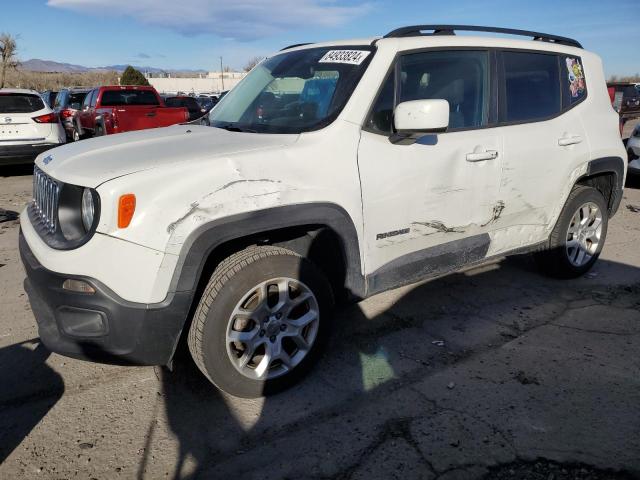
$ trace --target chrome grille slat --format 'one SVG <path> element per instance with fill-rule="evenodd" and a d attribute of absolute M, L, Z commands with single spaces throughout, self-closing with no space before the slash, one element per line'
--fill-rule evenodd
<path fill-rule="evenodd" d="M 54 234 L 57 228 L 57 212 L 60 190 L 60 185 L 36 166 L 34 168 L 33 195 L 33 206 L 38 217 L 44 227 L 49 233 Z"/>

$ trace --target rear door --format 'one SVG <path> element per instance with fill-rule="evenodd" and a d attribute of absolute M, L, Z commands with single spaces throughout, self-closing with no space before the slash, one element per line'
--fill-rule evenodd
<path fill-rule="evenodd" d="M 505 136 L 503 174 L 500 196 L 506 201 L 502 219 L 505 227 L 520 226 L 511 230 L 511 234 L 502 239 L 502 251 L 543 240 L 547 234 L 547 226 L 555 220 L 559 202 L 562 196 L 568 194 L 567 187 L 572 181 L 571 174 L 578 165 L 589 160 L 589 148 L 587 138 L 580 116 L 580 103 L 586 98 L 587 90 L 580 57 L 548 53 L 524 51 L 503 51 L 501 55 L 500 114 Z"/>
<path fill-rule="evenodd" d="M 38 123 L 33 119 L 51 112 L 50 108 L 46 106 L 42 98 L 38 94 L 15 93 L 0 92 L 0 145 L 17 144 L 28 142 L 35 143 L 43 142 L 52 133 L 52 123 Z"/>

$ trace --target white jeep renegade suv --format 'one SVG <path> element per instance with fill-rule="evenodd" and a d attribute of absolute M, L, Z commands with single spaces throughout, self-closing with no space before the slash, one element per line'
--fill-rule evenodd
<path fill-rule="evenodd" d="M 382 38 L 291 46 L 263 61 L 210 112 L 210 126 L 183 125 L 98 138 L 61 147 L 37 158 L 34 179 L 34 200 L 22 214 L 20 248 L 28 278 L 26 284 L 42 340 L 52 351 L 78 358 L 124 364 L 169 365 L 181 336 L 186 336 L 193 359 L 211 382 L 233 395 L 253 397 L 277 390 L 299 378 L 313 363 L 330 328 L 332 306 L 341 299 L 356 299 L 508 254 L 534 252 L 543 270 L 558 277 L 577 277 L 591 268 L 604 245 L 608 220 L 619 206 L 626 169 L 625 152 L 607 91 L 601 59 L 573 40 L 534 32 L 459 26 L 418 26 L 399 29 Z M 477 30 L 530 37 L 525 39 L 455 36 L 455 30 Z"/>

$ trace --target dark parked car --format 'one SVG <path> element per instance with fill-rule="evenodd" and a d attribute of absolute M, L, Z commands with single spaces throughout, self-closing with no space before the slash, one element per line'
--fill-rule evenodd
<path fill-rule="evenodd" d="M 67 88 L 60 91 L 56 97 L 53 108 L 58 115 L 63 126 L 68 140 L 79 141 L 80 137 L 76 128 L 74 128 L 75 124 L 75 116 L 80 109 L 85 98 L 90 89 L 88 88 L 76 87 L 78 88 Z"/>
<path fill-rule="evenodd" d="M 636 83 L 609 83 L 608 87 L 611 99 L 614 107 L 623 118 L 640 117 L 640 84 Z"/>
<path fill-rule="evenodd" d="M 54 103 L 57 95 L 59 93 L 56 91 L 51 90 L 47 90 L 43 92 L 42 91 L 41 96 L 45 102 L 49 107 L 53 108 Z"/>
<path fill-rule="evenodd" d="M 189 113 L 189 122 L 197 120 L 202 118 L 208 111 L 200 105 L 194 97 L 186 96 L 164 96 L 165 104 L 168 107 L 183 107 L 187 109 Z"/>

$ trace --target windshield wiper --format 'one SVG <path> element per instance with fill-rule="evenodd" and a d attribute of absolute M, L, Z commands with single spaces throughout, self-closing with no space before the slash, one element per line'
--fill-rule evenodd
<path fill-rule="evenodd" d="M 223 125 L 216 125 L 216 128 L 220 128 L 224 129 L 228 131 L 236 132 L 257 133 L 257 131 L 256 130 L 241 128 L 231 124 L 227 124 Z"/>

